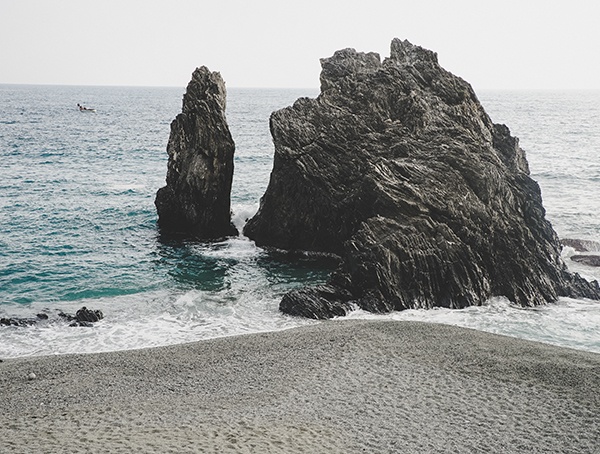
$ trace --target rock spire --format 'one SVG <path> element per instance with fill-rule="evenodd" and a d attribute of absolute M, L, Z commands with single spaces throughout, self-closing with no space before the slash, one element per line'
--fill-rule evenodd
<path fill-rule="evenodd" d="M 166 186 L 158 190 L 155 202 L 159 217 L 158 222 L 161 233 L 182 235 L 204 240 L 211 240 L 238 234 L 230 220 L 230 197 L 233 173 L 233 159 L 235 147 L 225 116 L 226 98 L 225 83 L 218 72 L 211 72 L 205 66 L 195 69 L 183 99 L 182 111 L 171 124 L 171 131 L 167 147 L 169 157 L 166 181 Z"/>

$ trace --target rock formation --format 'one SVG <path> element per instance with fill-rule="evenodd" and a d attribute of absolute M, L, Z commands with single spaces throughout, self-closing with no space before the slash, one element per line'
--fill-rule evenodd
<path fill-rule="evenodd" d="M 92 327 L 94 323 L 99 321 L 104 318 L 102 311 L 88 309 L 84 306 L 77 311 L 75 315 L 68 314 L 61 311 L 58 314 L 58 320 L 70 322 L 69 326 L 74 327 Z M 0 319 L 0 326 L 17 326 L 22 327 L 35 325 L 39 323 L 56 321 L 56 318 L 51 319 L 46 313 L 40 313 L 33 317 L 29 317 L 25 318 L 21 317 L 8 317 Z"/>
<path fill-rule="evenodd" d="M 230 197 L 233 173 L 233 158 L 235 146 L 228 127 L 225 115 L 226 99 L 225 83 L 218 72 L 211 72 L 205 67 L 200 67 L 194 71 L 183 100 L 182 111 L 171 124 L 171 130 L 167 150 L 169 156 L 166 186 L 158 190 L 155 202 L 159 217 L 158 221 L 161 233 L 186 235 L 205 240 L 216 239 L 237 234 L 237 230 L 231 222 L 230 207 Z"/>
<path fill-rule="evenodd" d="M 346 313 L 354 305 L 373 312 L 440 306 L 455 308 L 481 304 L 490 297 L 500 295 L 526 307 L 556 300 L 560 296 L 600 298 L 600 287 L 568 272 L 561 259 L 559 239 L 546 219 L 538 184 L 530 178 L 525 154 L 506 126 L 492 123 L 469 84 L 440 67 L 435 53 L 396 38 L 391 45 L 391 56 L 382 62 L 378 54 L 345 49 L 322 61 L 321 92 L 317 99 L 300 98 L 291 106 L 273 113 L 269 122 L 275 146 L 274 168 L 258 213 L 247 224 L 243 232 L 260 246 L 336 253 L 343 259 L 327 285 L 296 290 L 285 295 L 279 307 L 283 312 L 321 319 Z"/>

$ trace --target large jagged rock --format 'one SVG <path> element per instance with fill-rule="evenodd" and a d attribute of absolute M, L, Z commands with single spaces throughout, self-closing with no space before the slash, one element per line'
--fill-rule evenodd
<path fill-rule="evenodd" d="M 492 123 L 469 84 L 440 67 L 435 53 L 396 38 L 391 45 L 391 56 L 382 62 L 378 54 L 344 49 L 321 61 L 321 93 L 317 99 L 300 98 L 290 107 L 272 113 L 270 124 L 276 151 L 269 185 L 257 214 L 247 224 L 243 232 L 261 246 L 337 253 L 343 261 L 327 285 L 292 291 L 283 298 L 279 308 L 286 313 L 323 319 L 346 312 L 353 306 L 376 312 L 438 306 L 457 308 L 480 304 L 490 297 L 502 295 L 519 304 L 529 306 L 556 300 L 560 296 L 600 298 L 600 287 L 568 272 L 560 256 L 561 245 L 545 215 L 538 184 L 530 178 L 525 154 L 506 126 Z"/>
<path fill-rule="evenodd" d="M 159 217 L 158 221 L 161 232 L 169 234 L 180 234 L 204 240 L 218 239 L 227 236 L 237 235 L 237 230 L 231 222 L 230 197 L 233 173 L 233 159 L 235 147 L 225 116 L 226 98 L 225 83 L 218 72 L 211 72 L 205 67 L 200 67 L 194 71 L 183 100 L 182 111 L 171 124 L 171 130 L 167 150 L 169 156 L 166 186 L 158 190 L 155 202 Z"/>

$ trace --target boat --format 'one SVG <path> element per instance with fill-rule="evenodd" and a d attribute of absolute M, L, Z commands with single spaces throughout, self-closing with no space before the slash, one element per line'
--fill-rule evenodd
<path fill-rule="evenodd" d="M 88 108 L 84 106 L 83 106 L 78 103 L 77 106 L 80 112 L 91 112 L 95 113 L 96 111 L 97 110 L 92 108 Z"/>

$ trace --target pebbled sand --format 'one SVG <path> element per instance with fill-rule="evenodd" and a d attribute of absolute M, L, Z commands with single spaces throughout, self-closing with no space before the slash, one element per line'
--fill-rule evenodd
<path fill-rule="evenodd" d="M 0 453 L 427 453 L 600 453 L 600 355 L 546 345 L 449 326 L 414 322 L 345 320 L 332 321 L 281 332 L 247 335 L 168 347 L 124 352 L 6 360 L 0 363 Z M 31 381 L 27 377 L 31 372 L 38 376 Z"/>

